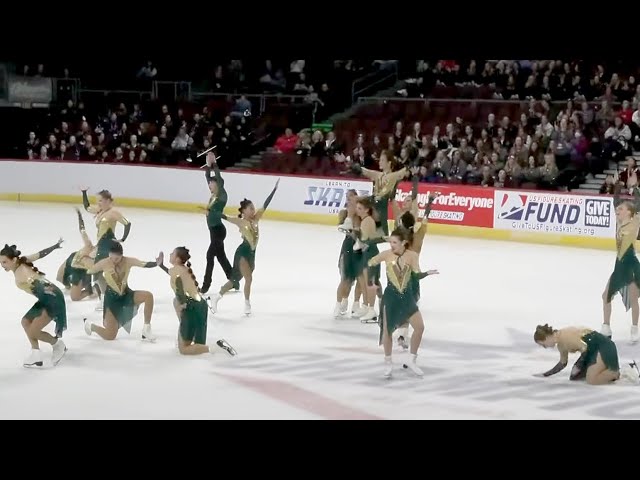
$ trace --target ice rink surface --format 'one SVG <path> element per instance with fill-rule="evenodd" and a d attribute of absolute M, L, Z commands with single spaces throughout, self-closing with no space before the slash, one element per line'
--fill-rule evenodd
<path fill-rule="evenodd" d="M 35 370 L 21 367 L 29 347 L 19 321 L 36 299 L 16 288 L 12 274 L 0 270 L 0 417 L 7 419 L 561 419 L 640 419 L 640 387 L 622 384 L 596 387 L 568 381 L 570 367 L 547 380 L 531 376 L 555 366 L 559 352 L 536 347 L 532 337 L 537 323 L 548 323 L 557 328 L 574 325 L 601 328 L 601 294 L 616 258 L 613 252 L 427 236 L 421 258 L 422 269 L 438 268 L 442 275 L 423 279 L 421 308 L 426 328 L 418 362 L 425 372 L 424 379 L 415 378 L 400 366 L 408 354 L 394 350 L 396 369 L 391 380 L 382 379 L 383 353 L 377 344 L 378 328 L 352 319 L 332 319 L 338 275 L 337 260 L 343 236 L 333 227 L 262 221 L 252 296 L 253 316 L 244 318 L 242 293 L 229 294 L 220 301 L 218 314 L 210 316 L 209 339 L 223 337 L 239 351 L 234 359 L 224 355 L 180 356 L 176 348 L 177 327 L 168 276 L 159 269 L 134 269 L 130 276 L 130 288 L 151 290 L 157 299 L 152 324 L 159 341 L 154 344 L 141 342 L 142 316 L 135 317 L 131 336 L 121 330 L 116 341 L 107 342 L 83 332 L 82 317 L 100 322 L 94 301 L 67 302 L 69 326 L 64 338 L 69 350 L 59 366 Z M 64 246 L 36 264 L 52 281 L 67 256 L 82 245 L 72 205 L 0 203 L 3 243 L 15 243 L 27 255 L 65 238 Z M 203 215 L 126 208 L 121 210 L 132 223 L 131 235 L 124 245 L 126 255 L 153 261 L 160 250 L 168 254 L 176 245 L 191 248 L 193 269 L 201 282 L 209 238 Z M 612 324 L 622 365 L 640 355 L 640 347 L 628 344 L 630 319 L 616 296 Z M 227 224 L 226 250 L 231 261 L 240 238 L 236 227 Z M 212 292 L 226 280 L 216 264 Z M 96 240 L 92 217 L 84 211 L 88 234 Z M 52 349 L 44 344 L 43 353 L 48 360 Z"/>

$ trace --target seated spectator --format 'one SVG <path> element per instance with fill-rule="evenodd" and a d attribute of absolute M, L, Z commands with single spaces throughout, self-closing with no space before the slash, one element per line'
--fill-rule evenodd
<path fill-rule="evenodd" d="M 282 153 L 289 153 L 294 151 L 298 142 L 298 137 L 292 133 L 294 132 L 289 128 L 287 128 L 284 134 L 279 137 L 276 141 L 275 146 L 276 151 Z"/>
<path fill-rule="evenodd" d="M 605 181 L 601 187 L 599 193 L 604 194 L 613 195 L 619 192 L 620 188 L 617 186 L 613 175 L 609 174 L 605 179 Z"/>

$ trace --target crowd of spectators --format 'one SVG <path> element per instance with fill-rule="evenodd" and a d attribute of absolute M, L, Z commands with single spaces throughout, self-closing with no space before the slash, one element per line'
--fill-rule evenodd
<path fill-rule="evenodd" d="M 399 91 L 399 95 L 407 97 L 432 97 L 435 91 L 444 87 L 453 87 L 467 96 L 473 96 L 478 88 L 489 89 L 491 98 L 510 100 L 554 100 L 565 101 L 569 99 L 579 100 L 621 102 L 627 99 L 635 109 L 640 98 L 640 84 L 636 83 L 637 65 L 606 67 L 601 64 L 591 64 L 582 60 L 496 60 L 480 61 L 472 60 L 464 62 L 453 60 L 423 61 L 419 60 L 405 88 Z"/>
<path fill-rule="evenodd" d="M 82 102 L 76 106 L 70 99 L 65 107 L 51 114 L 49 122 L 38 131 L 30 131 L 22 154 L 29 159 L 172 165 L 182 164 L 199 166 L 203 163 L 203 159 L 196 159 L 197 153 L 215 145 L 221 168 L 231 166 L 249 151 L 252 136 L 250 106 L 241 96 L 227 116 L 216 115 L 206 106 L 190 106 L 171 108 L 165 104 L 135 104 L 129 107 L 123 103 L 103 114 L 91 115 Z"/>

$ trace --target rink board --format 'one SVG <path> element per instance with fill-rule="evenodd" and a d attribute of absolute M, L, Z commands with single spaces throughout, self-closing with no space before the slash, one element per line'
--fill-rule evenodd
<path fill-rule="evenodd" d="M 422 216 L 429 194 L 437 192 L 441 195 L 433 204 L 429 220 L 429 234 L 603 249 L 615 249 L 615 215 L 612 197 L 507 190 L 461 185 L 420 184 L 418 199 Z M 0 164 L 0 200 L 23 202 L 44 202 L 82 204 L 80 186 L 88 187 L 92 203 L 97 190 L 110 189 L 117 204 L 124 207 L 148 208 L 199 213 L 208 200 L 209 194 L 203 170 L 133 165 L 3 160 Z M 279 188 L 264 217 L 284 221 L 333 225 L 337 224 L 337 214 L 344 205 L 348 190 L 353 189 L 360 195 L 371 194 L 372 182 L 341 178 L 324 178 L 252 173 L 223 172 L 229 207 L 224 211 L 229 215 L 237 215 L 240 202 L 245 198 L 252 200 L 258 209 L 280 179 Z M 411 187 L 409 183 L 399 184 L 396 198 L 401 201 L 408 197 Z M 391 208 L 388 217 L 393 220 Z"/>

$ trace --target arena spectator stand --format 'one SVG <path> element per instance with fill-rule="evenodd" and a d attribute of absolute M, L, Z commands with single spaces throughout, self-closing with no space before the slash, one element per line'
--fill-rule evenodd
<path fill-rule="evenodd" d="M 582 62 L 545 61 L 491 61 L 480 64 L 480 70 L 475 62 L 463 65 L 455 61 L 436 61 L 432 70 L 427 62 L 419 61 L 416 66 L 417 80 L 415 75 L 402 87 L 413 88 L 413 94 L 433 97 L 448 96 L 453 98 L 362 98 L 349 117 L 335 123 L 337 142 L 345 147 L 340 150 L 368 166 L 375 166 L 381 148 L 391 148 L 403 161 L 418 162 L 425 181 L 500 184 L 524 188 L 567 189 L 592 193 L 599 190 L 608 174 L 613 174 L 631 155 L 635 162 L 640 157 L 632 152 L 640 147 L 640 87 L 635 84 L 636 65 L 615 65 L 617 72 L 601 65 L 587 65 Z M 295 173 L 311 171 L 331 175 L 337 175 L 343 167 L 332 158 L 328 164 L 321 151 L 317 157 L 310 153 L 315 143 L 304 130 L 299 136 L 297 153 L 280 156 L 275 152 L 265 153 L 263 169 Z M 408 97 L 407 88 L 400 88 L 397 93 L 402 97 Z"/>

